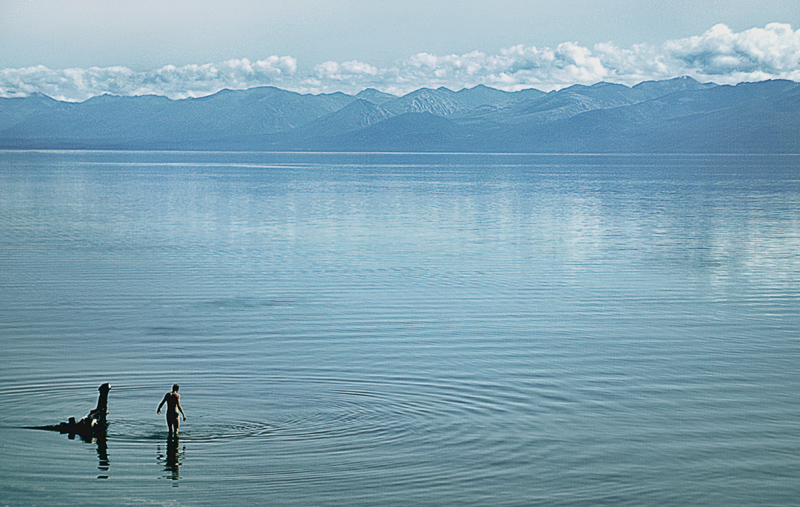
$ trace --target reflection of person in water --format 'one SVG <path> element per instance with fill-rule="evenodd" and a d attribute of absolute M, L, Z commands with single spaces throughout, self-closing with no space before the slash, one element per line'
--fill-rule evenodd
<path fill-rule="evenodd" d="M 180 420 L 178 416 L 179 411 L 185 422 L 186 416 L 180 404 L 180 395 L 178 394 L 179 386 L 178 384 L 174 384 L 171 392 L 167 393 L 162 400 L 157 409 L 157 414 L 159 414 L 164 403 L 167 403 L 166 417 L 169 430 L 169 433 L 177 435 L 180 424 Z"/>
<path fill-rule="evenodd" d="M 157 449 L 158 455 L 158 460 L 163 466 L 163 470 L 168 473 L 167 478 L 177 481 L 181 478 L 180 473 L 181 464 L 185 451 L 185 447 L 180 447 L 179 437 L 175 434 L 171 434 L 167 441 L 166 454 L 162 453 L 160 444 Z"/>

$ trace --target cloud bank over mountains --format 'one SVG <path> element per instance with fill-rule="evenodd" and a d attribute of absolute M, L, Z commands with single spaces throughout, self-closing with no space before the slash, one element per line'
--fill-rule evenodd
<path fill-rule="evenodd" d="M 611 43 L 602 43 L 590 48 L 569 41 L 553 47 L 513 46 L 492 54 L 476 51 L 461 55 L 439 55 L 419 53 L 385 68 L 358 61 L 324 62 L 307 71 L 300 71 L 297 60 L 290 56 L 273 56 L 253 62 L 245 59 L 177 67 L 169 65 L 156 70 L 140 72 L 121 66 L 53 70 L 43 66 L 0 70 L 0 97 L 17 97 L 40 93 L 60 100 L 81 101 L 102 94 L 127 95 L 160 95 L 175 99 L 210 95 L 222 89 L 243 89 L 269 85 L 303 93 L 356 92 L 370 87 L 400 95 L 423 87 L 434 88 L 443 86 L 456 90 L 481 84 L 508 91 L 532 88 L 548 91 L 575 84 L 591 84 L 601 81 L 631 85 L 644 81 L 689 76 L 701 81 L 725 84 L 772 79 L 800 80 L 800 31 L 782 23 L 771 23 L 764 27 L 735 32 L 723 24 L 717 24 L 701 35 L 667 41 L 660 45 L 641 44 L 622 49 Z"/>

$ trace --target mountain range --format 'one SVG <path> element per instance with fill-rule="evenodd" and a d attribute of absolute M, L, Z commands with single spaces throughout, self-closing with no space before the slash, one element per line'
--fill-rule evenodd
<path fill-rule="evenodd" d="M 173 100 L 158 96 L 98 96 L 80 103 L 64 102 L 37 94 L 21 98 L 0 98 L 0 149 L 70 149 L 336 151 L 679 153 L 800 153 L 800 83 L 780 80 L 721 86 L 684 77 L 669 80 L 644 82 L 632 87 L 602 82 L 591 86 L 577 85 L 548 93 L 532 89 L 509 93 L 482 85 L 458 91 L 423 88 L 400 97 L 371 89 L 355 94 L 301 94 L 273 87 L 221 91 L 207 97 Z"/>

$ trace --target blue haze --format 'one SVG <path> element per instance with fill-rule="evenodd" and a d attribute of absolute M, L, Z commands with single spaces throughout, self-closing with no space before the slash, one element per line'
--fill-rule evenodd
<path fill-rule="evenodd" d="M 0 470 L 0 503 L 7 505 L 221 505 L 654 505 L 792 505 L 800 494 L 800 346 L 800 182 L 797 155 L 472 155 L 161 152 L 42 152 L 0 151 Z M 108 447 L 26 428 L 82 415 L 94 406 L 97 385 L 111 382 Z M 173 382 L 180 382 L 186 414 L 179 444 L 172 448 L 156 406 Z"/>
<path fill-rule="evenodd" d="M 0 98 L 0 149 L 81 149 L 357 152 L 608 153 L 800 153 L 800 83 L 780 80 L 721 86 L 684 77 L 669 80 L 644 82 L 632 87 L 603 82 L 590 86 L 577 85 L 545 94 L 535 89 L 509 93 L 483 86 L 453 91 L 446 88 L 420 89 L 399 97 L 367 89 L 354 96 L 341 93 L 313 95 L 296 93 L 274 87 L 228 90 L 197 99 L 172 100 L 154 96 L 125 97 L 105 95 L 77 103 L 60 102 L 38 94 L 23 98 Z"/>

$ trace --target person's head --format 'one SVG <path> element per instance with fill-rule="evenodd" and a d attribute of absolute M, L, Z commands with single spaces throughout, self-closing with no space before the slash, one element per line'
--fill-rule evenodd
<path fill-rule="evenodd" d="M 102 393 L 107 393 L 110 391 L 111 387 L 109 383 L 104 383 L 97 389 Z"/>
<path fill-rule="evenodd" d="M 173 392 L 177 392 L 179 390 L 179 386 L 178 384 L 174 384 L 172 388 Z"/>

